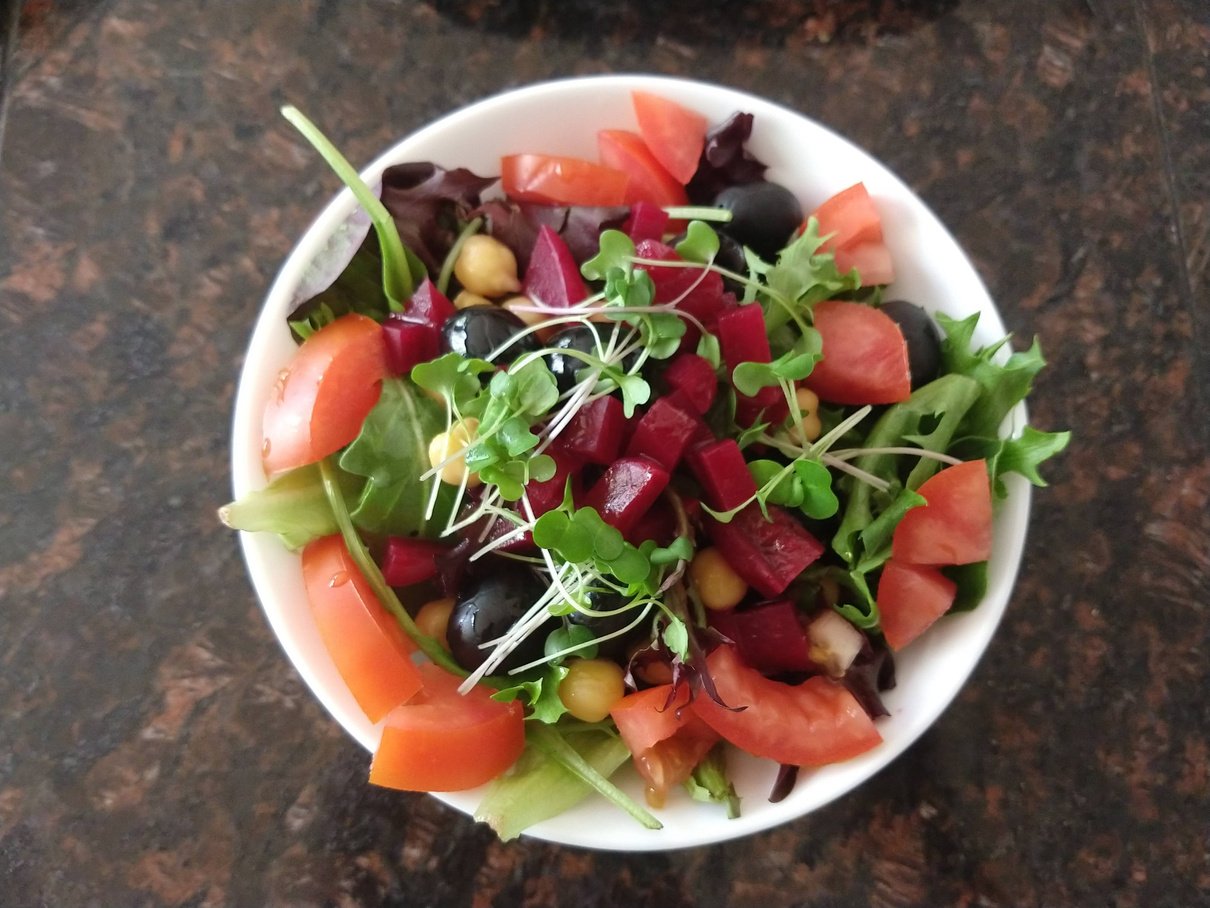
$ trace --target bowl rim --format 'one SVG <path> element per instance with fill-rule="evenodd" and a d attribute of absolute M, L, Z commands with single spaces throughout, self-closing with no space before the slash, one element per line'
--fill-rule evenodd
<path fill-rule="evenodd" d="M 979 662 L 1005 612 L 1021 562 L 1029 520 L 1032 488 L 1018 476 L 1009 476 L 1010 493 L 997 516 L 997 540 L 988 592 L 978 608 L 960 617 L 981 616 L 963 638 L 970 653 L 940 693 L 923 705 L 915 704 L 910 725 L 870 752 L 822 771 L 842 768 L 832 789 L 809 798 L 794 797 L 736 819 L 696 825 L 649 834 L 636 826 L 626 841 L 603 840 L 592 824 L 545 821 L 522 834 L 528 837 L 597 850 L 662 851 L 712 844 L 756 833 L 799 818 L 852 791 L 897 758 L 921 736 L 951 704 Z M 360 172 L 374 186 L 387 166 L 417 157 L 409 149 L 462 129 L 485 113 L 534 103 L 566 101 L 585 92 L 647 90 L 678 99 L 708 96 L 723 106 L 755 112 L 758 131 L 772 121 L 787 122 L 840 146 L 859 169 L 877 175 L 879 185 L 895 190 L 937 242 L 949 243 L 961 266 L 963 286 L 978 292 L 969 311 L 981 311 L 977 337 L 992 341 L 1006 334 L 1000 315 L 968 256 L 924 201 L 885 165 L 833 130 L 802 113 L 739 89 L 690 79 L 629 73 L 547 80 L 497 93 L 447 114 L 393 142 Z M 259 309 L 240 374 L 232 430 L 231 468 L 236 497 L 266 484 L 259 463 L 259 416 L 266 391 L 263 352 L 282 351 L 272 338 L 285 334 L 284 316 L 314 259 L 359 209 L 347 187 L 331 198 L 307 227 L 282 264 Z M 275 576 L 288 553 L 273 535 L 240 532 L 241 548 L 259 603 L 282 648 L 314 696 L 350 735 L 372 752 L 378 734 L 361 715 L 350 715 L 348 691 L 332 690 L 313 659 L 302 654 L 297 630 L 288 619 L 298 601 L 284 602 Z M 477 793 L 433 793 L 438 799 L 464 813 L 473 814 Z M 1008 417 L 1017 431 L 1028 419 L 1022 403 Z M 590 807 L 615 810 L 597 799 L 590 797 Z M 256 458 L 250 457 L 248 432 L 257 444 Z M 1010 535 L 1001 531 L 1002 523 L 1015 529 Z M 460 162 L 438 161 L 446 166 L 462 166 Z"/>

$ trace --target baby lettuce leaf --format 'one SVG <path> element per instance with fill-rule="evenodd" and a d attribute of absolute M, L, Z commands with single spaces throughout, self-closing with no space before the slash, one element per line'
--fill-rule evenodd
<path fill-rule="evenodd" d="M 695 768 L 685 783 L 686 789 L 695 800 L 719 802 L 725 806 L 728 819 L 737 819 L 740 815 L 740 799 L 727 774 L 724 746 L 720 741 Z"/>
<path fill-rule="evenodd" d="M 313 464 L 290 471 L 277 478 L 262 490 L 251 492 L 220 509 L 219 514 L 221 521 L 230 528 L 251 532 L 275 532 L 289 549 L 297 551 L 312 540 L 338 532 L 338 527 L 322 483 L 318 467 Z M 342 494 L 347 498 L 356 491 L 356 479 L 341 474 Z"/>
<path fill-rule="evenodd" d="M 751 113 L 736 112 L 731 117 L 708 132 L 697 170 L 686 187 L 691 203 L 698 205 L 710 205 L 719 192 L 731 186 L 754 182 L 762 179 L 767 167 L 747 151 L 745 144 L 751 134 L 754 117 Z"/>
<path fill-rule="evenodd" d="M 432 518 L 426 521 L 425 514 L 433 483 L 441 482 L 436 476 L 423 482 L 418 478 L 429 469 L 428 442 L 445 428 L 445 415 L 442 407 L 419 391 L 413 383 L 404 379 L 386 379 L 383 384 L 380 399 L 367 417 L 359 435 L 339 457 L 342 470 L 367 479 L 352 513 L 352 520 L 362 532 L 433 537 L 446 525 L 456 492 L 456 488 L 442 483 Z"/>
<path fill-rule="evenodd" d="M 782 250 L 775 265 L 763 263 L 748 251 L 749 270 L 764 274 L 770 300 L 765 309 L 767 332 L 774 333 L 793 317 L 808 316 L 816 303 L 860 288 L 860 279 L 856 270 L 842 274 L 837 267 L 833 253 L 819 251 L 825 239 L 819 236 L 819 226 L 816 218 L 810 217 L 804 232 Z"/>
<path fill-rule="evenodd" d="M 1018 437 L 1007 439 L 964 439 L 955 447 L 958 454 L 969 459 L 986 458 L 997 498 L 1003 499 L 1007 494 L 1003 476 L 1014 472 L 1023 476 L 1035 486 L 1044 487 L 1048 485 L 1037 470 L 1041 463 L 1064 450 L 1070 442 L 1071 432 L 1043 432 L 1026 425 Z"/>
<path fill-rule="evenodd" d="M 526 719 L 550 724 L 557 722 L 568 710 L 558 694 L 559 685 L 568 673 L 568 669 L 562 665 L 548 664 L 525 675 L 525 681 L 509 677 L 505 683 L 511 682 L 512 686 L 502 687 L 492 695 L 493 699 L 504 702 L 511 702 L 524 696 L 524 704 L 528 707 Z"/>
<path fill-rule="evenodd" d="M 942 567 L 940 571 L 957 585 L 956 597 L 950 611 L 955 612 L 969 611 L 978 606 L 987 593 L 988 583 L 988 563 L 984 561 L 963 565 Z"/>
<path fill-rule="evenodd" d="M 492 782 L 484 799 L 475 811 L 475 819 L 488 824 L 504 842 L 514 839 L 526 828 L 564 812 L 593 793 L 593 787 L 545 751 L 532 746 L 527 748 L 512 769 Z M 631 755 L 621 739 L 605 731 L 587 730 L 563 734 L 565 745 L 599 776 L 608 779 Z"/>
<path fill-rule="evenodd" d="M 884 412 L 867 436 L 864 447 L 881 448 L 913 444 L 939 453 L 947 450 L 966 414 L 979 398 L 981 389 L 975 380 L 961 375 L 946 375 L 916 390 L 907 401 L 894 405 Z M 845 479 L 850 488 L 841 523 L 832 543 L 833 549 L 851 565 L 856 566 L 865 554 L 860 537 L 876 516 L 892 504 L 894 497 L 876 491 L 868 484 Z M 913 466 L 910 458 L 892 454 L 871 454 L 855 459 L 856 466 L 892 484 L 893 488 L 915 490 L 938 469 L 938 461 L 921 457 Z M 900 475 L 901 465 L 911 465 L 906 477 Z"/>
<path fill-rule="evenodd" d="M 343 315 L 356 312 L 382 322 L 392 309 L 383 288 L 382 277 L 383 267 L 381 249 L 376 232 L 369 232 L 346 266 L 331 284 L 297 306 L 290 314 L 287 320 L 295 339 L 301 342 L 320 329 Z"/>
<path fill-rule="evenodd" d="M 472 219 L 471 211 L 479 206 L 481 192 L 497 181 L 497 177 L 481 177 L 464 168 L 449 170 L 427 161 L 392 166 L 383 171 L 381 201 L 393 218 L 400 236 L 406 247 L 415 253 L 432 274 L 436 274 L 463 227 Z"/>

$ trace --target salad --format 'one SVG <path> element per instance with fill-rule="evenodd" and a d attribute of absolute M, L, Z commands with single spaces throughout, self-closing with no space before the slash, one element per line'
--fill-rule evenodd
<path fill-rule="evenodd" d="M 948 612 L 976 607 L 985 589 L 994 508 L 1010 471 L 1042 485 L 1037 465 L 1066 446 L 1068 435 L 1024 428 L 1012 439 L 999 436 L 1006 416 L 1026 395 L 1043 361 L 1036 343 L 1024 353 L 971 345 L 977 319 L 935 318 L 910 301 L 882 299 L 895 274 L 875 200 L 859 182 L 805 213 L 792 189 L 770 182 L 746 143 L 759 124 L 742 111 L 719 124 L 656 94 L 633 93 L 638 132 L 601 128 L 597 162 L 535 152 L 502 157 L 499 178 L 421 161 L 388 168 L 376 194 L 301 113 L 285 112 L 354 192 L 374 227 L 336 279 L 289 315 L 298 348 L 268 398 L 262 453 L 268 486 L 222 509 L 223 521 L 240 530 L 273 532 L 300 555 L 309 608 L 335 665 L 368 720 L 382 725 L 370 782 L 406 790 L 457 791 L 489 784 L 478 814 L 506 839 L 597 791 L 651 829 L 668 798 L 713 800 L 731 817 L 741 810 L 727 767 L 728 746 L 780 765 L 774 799 L 791 790 L 797 769 L 843 761 L 880 745 L 881 694 L 894 684 L 894 656 Z M 638 804 L 610 780 L 628 762 L 645 781 L 647 805 Z"/>

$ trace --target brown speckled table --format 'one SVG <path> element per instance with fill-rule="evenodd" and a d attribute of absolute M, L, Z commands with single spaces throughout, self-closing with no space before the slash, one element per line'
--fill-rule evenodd
<path fill-rule="evenodd" d="M 1210 9 L 1203 0 L 757 0 L 748 3 L 333 0 L 28 0 L 9 77 L 9 120 L 0 173 L 0 906 L 786 906 L 1189 906 L 1210 904 L 1210 419 Z M 1032 416 L 1041 427 L 1072 427 L 1077 438 L 1037 498 L 1022 576 L 1002 629 L 960 699 L 914 747 L 860 790 L 798 822 L 727 846 L 653 855 L 597 854 L 527 841 L 506 845 L 434 800 L 367 788 L 365 754 L 322 712 L 283 657 L 253 598 L 234 538 L 213 516 L 228 494 L 227 439 L 235 380 L 259 300 L 282 258 L 334 185 L 275 112 L 287 98 L 320 111 L 335 140 L 358 162 L 439 113 L 507 87 L 558 75 L 640 70 L 690 75 L 758 92 L 822 120 L 874 152 L 924 196 L 967 247 L 1017 336 L 1041 335 L 1051 364 L 1038 383 Z"/>

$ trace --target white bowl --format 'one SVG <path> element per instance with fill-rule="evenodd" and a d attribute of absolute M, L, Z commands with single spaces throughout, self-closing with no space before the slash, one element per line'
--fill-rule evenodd
<path fill-rule="evenodd" d="M 889 294 L 956 317 L 981 312 L 976 341 L 986 344 L 1002 337 L 1005 329 L 979 276 L 946 228 L 908 187 L 871 156 L 829 130 L 791 110 L 733 89 L 684 80 L 644 76 L 610 76 L 541 83 L 493 97 L 451 114 L 399 141 L 362 174 L 373 185 L 388 164 L 431 160 L 446 167 L 464 166 L 483 174 L 498 174 L 500 154 L 527 151 L 569 154 L 595 159 L 598 128 L 636 128 L 629 94 L 634 88 L 652 91 L 699 111 L 716 124 L 738 109 L 755 114 L 751 153 L 769 165 L 768 177 L 793 189 L 807 211 L 840 189 L 863 180 L 880 210 L 898 277 Z M 898 686 L 883 698 L 892 715 L 876 722 L 885 742 L 866 754 L 838 765 L 802 771 L 794 791 L 777 805 L 766 801 L 778 767 L 735 752 L 728 758 L 736 788 L 743 798 L 741 819 L 727 820 L 719 806 L 695 802 L 677 790 L 658 814 L 665 828 L 650 832 L 596 796 L 562 815 L 531 828 L 527 834 L 559 843 L 626 851 L 663 850 L 718 842 L 769 828 L 801 816 L 854 789 L 912 744 L 952 701 L 978 661 L 1005 610 L 1021 556 L 1028 521 L 1029 485 L 1010 476 L 1010 496 L 997 511 L 988 595 L 977 610 L 945 618 L 897 658 Z M 257 321 L 238 389 L 233 438 L 234 489 L 237 497 L 266 484 L 261 464 L 261 413 L 276 377 L 294 349 L 285 318 L 300 294 L 312 261 L 358 209 L 350 192 L 343 191 L 327 205 L 285 262 Z M 287 552 L 273 535 L 243 533 L 242 542 L 251 578 L 269 621 L 295 667 L 332 716 L 370 752 L 375 748 L 381 730 L 366 720 L 337 673 L 321 641 L 307 606 L 298 556 Z M 482 791 L 437 795 L 442 801 L 468 814 L 478 805 Z M 639 779 L 629 769 L 619 777 L 636 799 L 642 800 Z M 1023 406 L 1010 416 L 1017 428 L 1026 422 Z M 323 110 L 309 111 L 322 123 Z"/>

